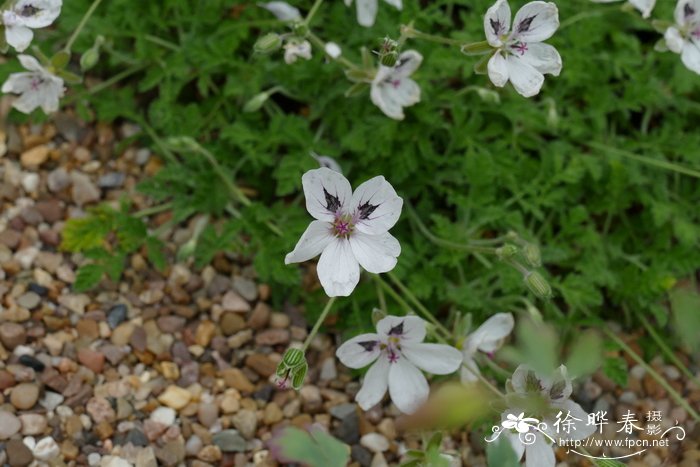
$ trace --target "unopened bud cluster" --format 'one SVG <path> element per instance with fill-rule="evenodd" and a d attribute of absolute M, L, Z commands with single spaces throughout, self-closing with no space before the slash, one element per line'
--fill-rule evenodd
<path fill-rule="evenodd" d="M 285 353 L 282 360 L 279 364 L 276 370 L 276 380 L 277 386 L 281 389 L 287 389 L 291 387 L 295 390 L 299 390 L 302 386 L 308 370 L 308 365 L 305 358 L 304 352 L 300 349 L 290 348 Z"/>

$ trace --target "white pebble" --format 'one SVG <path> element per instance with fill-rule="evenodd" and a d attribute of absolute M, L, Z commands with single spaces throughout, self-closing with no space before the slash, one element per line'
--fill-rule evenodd
<path fill-rule="evenodd" d="M 176 413 L 174 409 L 167 407 L 160 407 L 151 412 L 150 419 L 161 424 L 165 426 L 170 426 L 174 424 L 176 417 Z"/>
<path fill-rule="evenodd" d="M 22 176 L 21 184 L 26 192 L 34 192 L 38 188 L 39 180 L 39 175 L 35 173 L 27 173 Z"/>
<path fill-rule="evenodd" d="M 60 453 L 60 448 L 56 442 L 53 438 L 49 436 L 42 439 L 38 442 L 33 450 L 32 450 L 35 458 L 46 461 L 57 458 Z"/>

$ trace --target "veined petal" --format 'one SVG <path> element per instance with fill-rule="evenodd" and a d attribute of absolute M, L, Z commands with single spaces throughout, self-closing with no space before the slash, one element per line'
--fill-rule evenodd
<path fill-rule="evenodd" d="M 385 233 L 396 224 L 400 216 L 403 203 L 402 198 L 398 196 L 391 184 L 382 176 L 377 176 L 361 184 L 354 192 L 347 209 L 356 217 L 356 228 L 361 232 L 368 234 L 376 235 Z"/>
<path fill-rule="evenodd" d="M 460 378 L 462 383 L 472 383 L 478 381 L 478 375 L 480 375 L 480 371 L 474 359 L 473 358 L 473 354 L 468 354 L 463 352 L 463 359 L 462 366 L 460 369 Z"/>
<path fill-rule="evenodd" d="M 380 354 L 380 342 L 379 335 L 370 333 L 357 336 L 345 342 L 337 349 L 336 354 L 337 358 L 347 367 L 355 369 L 363 368 L 373 362 Z"/>
<path fill-rule="evenodd" d="M 391 76 L 394 78 L 403 78 L 412 75 L 420 66 L 423 60 L 423 56 L 418 52 L 414 50 L 406 50 L 400 54 L 396 63 L 392 69 L 391 67 Z"/>
<path fill-rule="evenodd" d="M 568 434 L 560 428 L 558 435 L 559 439 L 565 439 L 582 440 L 587 438 L 596 432 L 596 424 L 588 424 L 588 413 L 578 404 L 568 399 L 561 402 L 552 404 L 552 406 L 562 411 L 561 420 L 568 414 L 577 420 L 572 420 L 572 426 Z M 550 428 L 555 420 L 547 423 Z M 557 435 L 555 431 L 553 438 Z"/>
<path fill-rule="evenodd" d="M 285 258 L 285 264 L 296 263 L 306 261 L 315 257 L 323 252 L 323 251 L 334 238 L 331 229 L 331 225 L 326 222 L 314 220 L 307 228 L 303 234 L 292 252 L 288 253 Z"/>
<path fill-rule="evenodd" d="M 553 373 L 550 377 L 545 378 L 541 377 L 540 378 L 549 398 L 554 401 L 567 399 L 571 396 L 573 388 L 572 387 L 572 380 L 568 375 L 568 371 L 565 365 L 560 365 Z"/>
<path fill-rule="evenodd" d="M 536 438 L 534 443 L 525 447 L 525 467 L 554 467 L 556 463 L 553 449 L 550 442 L 541 434 L 536 434 Z"/>
<path fill-rule="evenodd" d="M 64 90 L 63 81 L 59 78 L 53 77 L 47 80 L 39 89 L 39 93 L 41 101 L 40 105 L 43 111 L 47 114 L 55 112 L 59 109 L 60 98 L 64 95 Z"/>
<path fill-rule="evenodd" d="M 334 238 L 323 251 L 317 266 L 318 277 L 326 293 L 329 297 L 340 296 L 349 296 L 356 286 L 359 281 L 360 273 L 359 265 L 353 254 L 349 241 L 343 238 Z"/>
<path fill-rule="evenodd" d="M 33 38 L 33 31 L 25 26 L 19 25 L 14 26 L 7 26 L 5 32 L 7 43 L 19 52 L 26 50 Z"/>
<path fill-rule="evenodd" d="M 477 349 L 484 352 L 493 352 L 499 348 L 504 338 L 512 332 L 514 325 L 514 320 L 512 314 L 508 313 L 497 313 L 488 319 L 473 333 L 468 336 L 464 345 L 465 349 L 467 348 L 476 350 Z"/>
<path fill-rule="evenodd" d="M 3 83 L 1 91 L 4 93 L 12 93 L 19 94 L 31 89 L 32 83 L 37 75 L 35 73 L 23 72 L 18 73 L 12 73 L 4 83 Z"/>
<path fill-rule="evenodd" d="M 377 6 L 378 0 L 356 0 L 357 18 L 358 23 L 362 26 L 367 27 L 371 27 L 374 23 L 376 18 L 378 5 Z"/>
<path fill-rule="evenodd" d="M 282 21 L 291 21 L 300 20 L 302 17 L 300 11 L 295 7 L 283 1 L 270 1 L 272 2 L 258 3 L 259 6 L 269 11 L 278 19 Z"/>
<path fill-rule="evenodd" d="M 21 54 L 17 57 L 24 68 L 30 71 L 37 72 L 45 74 L 48 74 L 47 70 L 41 65 L 37 59 L 32 56 L 24 54 Z"/>
<path fill-rule="evenodd" d="M 399 10 L 403 9 L 402 8 L 402 0 L 384 0 L 386 3 L 393 6 Z"/>
<path fill-rule="evenodd" d="M 62 0 L 19 0 L 12 9 L 17 15 L 22 24 L 30 28 L 42 28 L 51 25 L 60 14 L 62 4 Z"/>
<path fill-rule="evenodd" d="M 562 60 L 560 55 L 554 47 L 548 44 L 536 42 L 525 44 L 526 49 L 521 56 L 523 62 L 531 66 L 541 73 L 556 76 L 560 74 L 562 67 Z"/>
<path fill-rule="evenodd" d="M 406 117 L 403 111 L 403 107 L 412 105 L 420 101 L 420 89 L 415 81 L 408 78 L 386 82 L 376 82 L 372 84 L 370 94 L 371 101 L 386 115 L 395 120 L 402 120 Z"/>
<path fill-rule="evenodd" d="M 700 49 L 698 48 L 698 44 L 693 41 L 685 41 L 681 53 L 681 60 L 686 67 L 692 71 L 696 73 L 700 74 Z"/>
<path fill-rule="evenodd" d="M 676 53 L 680 54 L 684 46 L 685 41 L 682 36 L 680 32 L 677 28 L 673 27 L 669 27 L 665 32 L 664 36 L 668 49 Z"/>
<path fill-rule="evenodd" d="M 306 206 L 309 213 L 315 218 L 322 221 L 331 222 L 335 220 L 336 213 L 343 210 L 348 204 L 352 196 L 352 190 L 349 182 L 342 174 L 324 167 L 312 170 L 305 173 L 302 177 L 302 183 L 306 201 Z"/>
<path fill-rule="evenodd" d="M 405 358 L 400 358 L 394 363 L 390 364 L 389 373 L 389 391 L 392 401 L 401 412 L 410 414 L 416 411 L 427 399 L 429 395 L 429 386 L 424 376 L 418 368 Z"/>
<path fill-rule="evenodd" d="M 380 336 L 392 336 L 401 338 L 402 344 L 409 343 L 418 343 L 423 341 L 426 334 L 425 321 L 417 316 L 395 316 L 389 315 L 382 319 L 377 324 L 377 331 Z"/>
<path fill-rule="evenodd" d="M 390 364 L 388 358 L 379 358 L 370 368 L 365 375 L 362 386 L 355 399 L 359 405 L 364 411 L 368 410 L 381 401 L 385 394 L 389 383 Z"/>
<path fill-rule="evenodd" d="M 488 9 L 484 18 L 484 28 L 487 41 L 492 47 L 500 47 L 503 43 L 501 38 L 510 32 L 511 11 L 507 0 L 498 0 L 493 6 Z"/>
<path fill-rule="evenodd" d="M 674 14 L 675 20 L 678 25 L 683 26 L 700 22 L 700 0 L 679 0 L 676 6 Z"/>
<path fill-rule="evenodd" d="M 443 375 L 452 373 L 459 369 L 463 361 L 463 357 L 460 351 L 450 346 L 442 344 L 424 343 L 407 343 L 402 345 L 401 352 L 408 360 L 420 369 L 431 374 Z"/>
<path fill-rule="evenodd" d="M 649 18 L 656 4 L 656 0 L 629 0 L 630 3 L 641 13 L 643 18 Z"/>
<path fill-rule="evenodd" d="M 400 244 L 391 234 L 387 232 L 377 235 L 370 235 L 357 231 L 351 236 L 349 241 L 356 259 L 363 268 L 369 272 L 377 274 L 391 271 L 395 266 L 401 250 Z"/>
<path fill-rule="evenodd" d="M 509 55 L 506 60 L 509 72 L 509 77 L 512 84 L 516 91 L 524 97 L 531 97 L 538 94 L 544 82 L 544 75 L 527 63 L 521 58 L 515 55 Z"/>
<path fill-rule="evenodd" d="M 559 26 L 558 10 L 556 4 L 551 2 L 533 1 L 523 6 L 516 14 L 513 23 L 512 40 L 521 40 L 525 42 L 541 42 L 551 37 Z"/>
<path fill-rule="evenodd" d="M 519 394 L 526 394 L 530 392 L 541 392 L 544 388 L 539 377 L 535 372 L 535 371 L 528 366 L 523 364 L 518 366 L 511 377 L 510 382 L 515 392 Z"/>
<path fill-rule="evenodd" d="M 498 87 L 503 87 L 508 82 L 509 76 L 509 71 L 506 59 L 503 56 L 500 52 L 496 52 L 489 60 L 487 66 L 487 70 L 489 78 L 494 85 Z"/>

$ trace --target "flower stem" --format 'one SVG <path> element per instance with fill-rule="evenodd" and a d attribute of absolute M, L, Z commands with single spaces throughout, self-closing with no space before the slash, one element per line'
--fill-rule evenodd
<path fill-rule="evenodd" d="M 305 19 L 304 20 L 304 24 L 308 25 L 311 21 L 317 12 L 323 2 L 323 0 L 316 0 L 312 7 L 309 11 Z"/>
<path fill-rule="evenodd" d="M 158 205 L 143 209 L 134 213 L 134 217 L 138 218 L 147 217 L 151 215 L 160 213 L 169 209 L 172 208 L 173 204 L 172 202 L 167 202 L 163 204 Z"/>
<path fill-rule="evenodd" d="M 501 398 L 505 398 L 505 396 L 500 390 L 481 374 L 474 371 L 466 365 L 462 363 L 462 367 L 467 369 L 470 373 L 476 377 L 496 395 Z"/>
<path fill-rule="evenodd" d="M 436 326 L 436 328 L 442 332 L 447 338 L 451 337 L 451 334 L 448 329 L 443 326 L 440 322 L 418 299 L 393 273 L 390 272 L 386 274 L 399 289 L 415 306 L 426 319 Z"/>
<path fill-rule="evenodd" d="M 325 306 L 322 312 L 311 331 L 308 335 L 304 342 L 302 346 L 302 352 L 305 352 L 309 346 L 311 342 L 318 332 L 321 325 L 325 320 L 332 306 L 336 299 L 336 297 L 331 297 Z"/>
<path fill-rule="evenodd" d="M 696 421 L 700 421 L 700 416 L 680 394 L 659 374 L 635 352 L 618 336 L 608 328 L 604 327 L 603 329 L 605 333 L 621 347 L 634 360 L 646 370 L 649 375 L 659 383 L 680 406 L 687 411 L 688 414 L 693 417 Z"/>
<path fill-rule="evenodd" d="M 72 46 L 84 27 L 87 23 L 90 18 L 101 2 L 103 0 L 94 0 L 91 6 L 86 12 L 77 27 L 72 34 L 69 39 L 64 49 L 65 52 L 70 53 Z"/>
<path fill-rule="evenodd" d="M 307 37 L 313 44 L 324 52 L 328 57 L 344 66 L 345 67 L 351 69 L 356 69 L 359 67 L 353 63 L 349 60 L 343 57 L 342 55 L 337 57 L 332 57 L 325 52 L 326 43 L 320 38 L 310 31 L 307 35 Z"/>
<path fill-rule="evenodd" d="M 401 28 L 401 34 L 402 38 L 412 38 L 425 40 L 446 45 L 455 46 L 461 46 L 463 43 L 463 41 L 447 38 L 440 36 L 425 33 L 415 29 L 409 25 L 403 25 Z"/>
<path fill-rule="evenodd" d="M 693 382 L 700 387 L 700 381 L 678 358 L 658 334 L 653 328 L 646 317 L 639 314 L 639 318 L 646 329 L 655 342 L 672 362 Z"/>

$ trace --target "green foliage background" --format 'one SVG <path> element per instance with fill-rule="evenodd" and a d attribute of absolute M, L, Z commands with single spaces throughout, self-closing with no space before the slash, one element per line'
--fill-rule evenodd
<path fill-rule="evenodd" d="M 300 176 L 317 164 L 309 155 L 310 150 L 338 159 L 353 186 L 382 173 L 438 236 L 458 242 L 497 236 L 513 230 L 542 247 L 544 267 L 556 293 L 553 301 L 537 304 L 566 333 L 572 324 L 584 322 L 585 313 L 630 323 L 636 313 L 653 317 L 660 326 L 667 322 L 666 294 L 678 279 L 694 275 L 700 265 L 698 210 L 700 188 L 696 177 L 662 165 L 669 163 L 700 169 L 699 94 L 700 77 L 683 67 L 677 55 L 652 50 L 660 35 L 635 12 L 620 11 L 621 4 L 599 5 L 586 0 L 557 1 L 562 26 L 551 40 L 564 59 L 562 76 L 548 79 L 539 97 L 525 100 L 509 87 L 499 91 L 500 104 L 483 100 L 472 86 L 494 89 L 486 77 L 472 72 L 477 58 L 463 56 L 458 49 L 417 40 L 406 44 L 424 54 L 424 62 L 415 77 L 422 89 L 422 102 L 408 109 L 405 122 L 388 120 L 364 95 L 347 99 L 343 94 L 350 86 L 340 66 L 327 62 L 317 50 L 313 59 L 286 66 L 281 55 L 257 56 L 251 51 L 257 38 L 270 31 L 285 32 L 285 26 L 251 1 L 231 0 L 137 2 L 130 0 L 106 1 L 76 43 L 75 51 L 86 51 L 99 33 L 108 41 L 92 77 L 123 77 L 107 90 L 74 89 L 76 106 L 85 119 L 137 121 L 148 129 L 141 138 L 166 160 L 166 168 L 140 188 L 159 201 L 173 200 L 177 220 L 206 212 L 216 219 L 204 233 L 195 252 L 201 266 L 222 248 L 249 253 L 262 279 L 274 284 L 274 300 L 305 301 L 315 310 L 323 300 L 322 292 L 300 290 L 300 268 L 283 265 L 284 254 L 292 249 L 310 219 L 302 204 Z M 475 313 L 478 321 L 496 312 L 514 309 L 526 293 L 520 273 L 490 258 L 487 266 L 468 253 L 445 249 L 428 241 L 405 214 L 393 231 L 404 248 L 396 272 L 436 314 L 450 307 Z M 361 47 L 377 48 L 383 36 L 398 37 L 400 24 L 413 21 L 418 30 L 471 42 L 483 40 L 483 16 L 491 0 L 406 1 L 402 13 L 380 1 L 378 21 L 370 30 L 356 25 L 355 12 L 339 1 L 326 1 L 311 25 L 316 34 L 341 45 L 346 57 L 359 64 Z M 233 202 L 238 218 L 225 208 L 233 201 L 218 169 L 199 153 L 166 150 L 164 141 L 177 136 L 191 136 L 214 155 L 224 174 L 255 193 L 249 206 Z M 358 326 L 369 327 L 369 312 L 377 303 L 375 284 L 366 277 L 351 299 L 339 302 L 343 317 Z M 41 45 L 46 53 L 56 51 L 90 4 L 89 0 L 66 1 L 57 29 L 48 33 Z M 242 113 L 246 101 L 274 86 L 284 87 L 259 113 Z M 653 16 L 671 21 L 675 2 L 660 0 Z M 306 13 L 313 1 L 290 1 Z M 269 230 L 268 221 L 282 229 L 281 237 Z M 513 13 L 526 2 L 512 1 Z"/>

